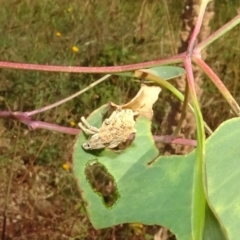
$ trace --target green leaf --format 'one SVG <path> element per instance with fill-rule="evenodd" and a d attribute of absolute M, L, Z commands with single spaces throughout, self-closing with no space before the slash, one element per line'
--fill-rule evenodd
<path fill-rule="evenodd" d="M 106 149 L 100 152 L 85 152 L 80 145 L 87 140 L 84 135 L 80 134 L 75 145 L 74 158 L 74 173 L 77 179 L 83 197 L 87 203 L 86 208 L 90 219 L 95 228 L 103 228 L 127 222 L 139 222 L 150 225 L 154 224 L 163 225 L 169 229 L 180 239 L 191 239 L 192 183 L 193 175 L 194 159 L 193 154 L 188 156 L 158 157 L 158 151 L 154 144 L 150 129 L 150 121 L 145 118 L 139 118 L 137 122 L 137 133 L 135 138 L 131 145 L 121 153 L 115 153 L 114 151 Z M 113 177 L 118 190 L 119 197 L 116 203 L 110 208 L 105 205 L 101 196 L 93 190 L 85 174 L 85 167 L 93 162 L 97 162 L 103 165 Z M 105 112 L 107 107 L 103 106 L 99 111 L 95 111 L 88 119 L 89 123 L 96 126 L 101 120 L 99 112 Z M 151 165 L 148 163 L 155 159 Z"/>
<path fill-rule="evenodd" d="M 193 209 L 192 216 L 193 230 L 192 228 L 193 234 L 193 239 L 202 239 L 203 237 L 204 227 L 205 223 L 206 201 L 205 191 L 206 187 L 205 182 L 206 182 L 205 177 L 206 179 L 205 168 L 205 150 L 206 146 L 205 141 L 204 122 L 197 98 L 195 92 L 195 91 L 192 87 L 191 81 L 194 79 L 188 76 L 188 82 L 190 95 L 193 103 L 195 119 L 196 119 L 197 131 L 197 139 L 196 158 L 195 162 L 196 162 L 194 170 L 193 191 Z"/>
<path fill-rule="evenodd" d="M 141 71 L 147 72 L 155 75 L 159 77 L 164 80 L 168 80 L 174 78 L 175 78 L 184 74 L 185 74 L 185 69 L 179 67 L 171 66 L 157 66 L 159 67 L 154 67 L 147 69 L 138 69 Z M 114 75 L 116 75 L 128 77 L 135 77 L 134 72 L 133 70 L 132 72 L 114 73 Z"/>
<path fill-rule="evenodd" d="M 239 189 L 240 177 L 240 143 L 239 139 L 240 133 L 240 118 L 235 118 L 223 123 L 216 131 L 207 145 L 208 149 L 206 156 L 207 181 L 209 202 L 211 206 L 227 232 L 229 239 L 239 239 L 240 233 L 240 229 L 239 225 L 240 221 L 240 193 Z"/>
<path fill-rule="evenodd" d="M 140 222 L 144 224 L 151 225 L 155 224 L 164 226 L 171 230 L 179 240 L 187 240 L 192 239 L 192 230 L 193 204 L 192 195 L 193 189 L 194 167 L 196 159 L 196 153 L 195 151 L 185 156 L 160 156 L 154 144 L 150 129 L 150 120 L 143 118 L 138 118 L 136 126 L 137 132 L 135 139 L 130 146 L 123 151 L 118 153 L 108 149 L 101 151 L 84 151 L 81 146 L 86 140 L 85 134 L 80 133 L 77 140 L 73 157 L 74 161 L 74 173 L 81 191 L 82 196 L 86 202 L 86 208 L 90 219 L 95 228 L 104 228 L 123 223 L 129 223 Z M 229 239 L 237 239 L 240 234 L 239 221 L 240 223 L 240 193 L 238 184 L 240 181 L 240 145 L 239 141 L 240 129 L 240 119 L 236 118 L 221 125 L 213 135 L 206 141 L 206 166 L 208 198 L 211 209 L 207 207 L 206 211 L 204 239 Z M 112 207 L 106 206 L 102 196 L 92 188 L 86 175 L 86 167 L 94 162 L 97 162 L 105 167 L 110 175 L 114 178 L 114 183 L 117 187 L 118 199 Z M 109 108 L 105 105 L 91 114 L 88 120 L 94 126 L 101 126 L 102 118 Z"/>
<path fill-rule="evenodd" d="M 155 67 L 147 69 L 139 69 L 139 70 L 150 73 L 161 78 L 165 80 L 169 80 L 170 79 L 175 78 L 184 74 L 185 74 L 185 69 L 183 68 L 172 66 L 158 66 L 160 67 Z"/>
<path fill-rule="evenodd" d="M 206 206 L 205 221 L 205 225 L 203 239 L 206 240 L 225 240 L 227 239 L 225 235 L 224 231 L 219 223 L 219 222 L 215 216 L 212 211 L 207 204 Z"/>

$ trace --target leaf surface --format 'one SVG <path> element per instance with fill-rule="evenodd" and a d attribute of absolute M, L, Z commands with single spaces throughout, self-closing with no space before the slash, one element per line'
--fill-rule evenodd
<path fill-rule="evenodd" d="M 177 235 L 179 239 L 191 239 L 191 205 L 193 169 L 194 164 L 193 157 L 178 156 L 170 157 L 158 157 L 158 151 L 154 144 L 150 129 L 150 120 L 144 117 L 140 117 L 137 121 L 136 127 L 137 131 L 136 137 L 130 146 L 121 153 L 115 153 L 114 151 L 106 149 L 101 152 L 87 152 L 82 149 L 81 144 L 87 140 L 84 135 L 80 134 L 75 146 L 74 157 L 74 172 L 81 190 L 82 195 L 87 203 L 87 211 L 91 221 L 95 228 L 104 228 L 127 222 L 131 223 L 138 222 L 149 225 L 156 224 L 165 226 Z M 108 170 L 109 174 L 113 176 L 119 196 L 117 202 L 110 208 L 105 205 L 101 196 L 93 190 L 89 183 L 85 173 L 85 167 L 92 162 L 97 162 L 102 164 Z M 106 111 L 107 106 L 103 106 L 102 108 L 92 114 L 88 120 L 92 125 L 96 125 L 102 112 Z M 148 164 L 153 160 L 153 164 Z"/>
<path fill-rule="evenodd" d="M 139 69 L 139 70 L 150 73 L 159 77 L 164 80 L 169 80 L 173 78 L 175 78 L 184 74 L 185 74 L 185 69 L 183 68 L 178 67 L 174 66 L 156 66 L 158 67 L 154 67 L 146 69 Z M 114 75 L 116 75 L 128 77 L 135 77 L 134 71 L 132 71 L 130 72 L 114 73 Z"/>
<path fill-rule="evenodd" d="M 228 235 L 229 239 L 239 239 L 240 233 L 240 189 L 239 185 L 240 181 L 240 118 L 235 118 L 225 122 L 215 131 L 207 145 L 208 149 L 206 153 L 206 161 L 207 181 L 209 201 L 215 213 L 216 213 Z"/>
<path fill-rule="evenodd" d="M 150 120 L 144 117 L 140 117 L 136 123 L 137 133 L 135 139 L 128 148 L 118 154 L 112 150 L 106 149 L 102 151 L 94 151 L 88 152 L 83 150 L 81 146 L 86 140 L 84 134 L 80 133 L 75 145 L 74 158 L 74 172 L 83 197 L 87 203 L 86 208 L 90 219 L 95 228 L 104 228 L 123 223 L 129 223 L 140 222 L 144 224 L 151 225 L 155 224 L 164 226 L 171 230 L 179 240 L 187 240 L 192 239 L 192 228 L 191 224 L 192 212 L 192 200 L 194 165 L 196 156 L 194 151 L 185 156 L 160 156 L 154 144 L 150 129 Z M 208 194 L 208 199 L 211 209 L 207 208 L 205 229 L 204 236 L 206 240 L 214 238 L 221 239 L 238 239 L 240 232 L 239 224 L 240 220 L 240 193 L 239 189 L 240 175 L 240 119 L 236 118 L 223 123 L 210 138 L 206 141 L 206 173 Z M 107 207 L 103 200 L 102 196 L 92 189 L 86 176 L 85 171 L 86 166 L 93 162 L 97 162 L 105 166 L 109 174 L 114 177 L 114 182 L 117 187 L 118 195 L 118 199 L 112 207 Z M 103 115 L 107 110 L 109 106 L 105 105 L 91 114 L 88 120 L 93 126 L 100 126 Z M 212 210 L 217 217 L 213 215 Z"/>

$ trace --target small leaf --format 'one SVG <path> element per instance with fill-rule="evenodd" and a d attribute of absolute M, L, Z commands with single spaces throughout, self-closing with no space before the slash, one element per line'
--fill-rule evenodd
<path fill-rule="evenodd" d="M 180 76 L 184 74 L 185 74 L 185 69 L 179 67 L 171 66 L 158 66 L 160 67 L 155 67 L 147 69 L 139 69 L 140 71 L 150 73 L 159 77 L 162 79 L 167 80 Z"/>
<path fill-rule="evenodd" d="M 158 67 L 154 67 L 146 69 L 139 69 L 140 71 L 145 72 L 151 73 L 159 77 L 164 80 L 168 80 L 174 78 L 175 78 L 184 74 L 185 74 L 185 69 L 179 67 L 173 66 L 156 66 Z M 133 70 L 130 72 L 114 73 L 114 75 L 116 75 L 128 77 L 136 77 Z"/>

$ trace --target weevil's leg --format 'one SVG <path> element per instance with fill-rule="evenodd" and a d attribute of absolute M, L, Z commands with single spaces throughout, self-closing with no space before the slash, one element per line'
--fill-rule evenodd
<path fill-rule="evenodd" d="M 91 130 L 87 128 L 80 122 L 79 124 L 78 122 L 78 125 L 81 129 L 83 131 L 88 135 L 92 135 L 96 134 L 96 132 Z"/>
<path fill-rule="evenodd" d="M 99 129 L 95 127 L 90 125 L 86 120 L 84 117 L 81 117 L 82 124 L 81 122 L 78 124 L 81 129 L 87 134 L 91 135 L 95 134 L 99 132 Z"/>
<path fill-rule="evenodd" d="M 99 131 L 100 130 L 96 127 L 90 125 L 84 117 L 81 117 L 81 120 L 82 122 L 87 128 L 95 133 L 98 133 Z"/>

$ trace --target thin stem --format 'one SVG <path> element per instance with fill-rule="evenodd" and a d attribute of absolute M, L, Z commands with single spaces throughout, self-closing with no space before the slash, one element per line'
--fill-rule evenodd
<path fill-rule="evenodd" d="M 213 71 L 201 58 L 195 57 L 193 59 L 196 64 L 204 71 L 211 80 L 229 104 L 231 108 L 236 115 L 236 116 L 240 116 L 240 108 L 238 104 L 234 98 L 225 86 L 220 79 Z"/>
<path fill-rule="evenodd" d="M 87 86 L 87 87 L 72 95 L 55 103 L 42 108 L 34 110 L 30 112 L 27 112 L 25 113 L 29 116 L 36 115 L 34 114 L 40 113 L 53 108 L 58 106 L 78 96 L 85 92 L 91 88 L 102 82 L 107 79 L 112 75 L 108 74 L 93 83 Z"/>
<path fill-rule="evenodd" d="M 44 129 L 57 132 L 69 134 L 73 135 L 77 135 L 79 133 L 79 129 L 72 128 L 60 126 L 55 124 L 47 123 L 45 122 L 32 120 L 25 112 L 13 112 L 4 111 L 0 112 L 0 117 L 8 119 L 11 118 L 16 120 L 28 126 L 31 130 L 39 129 Z"/>
<path fill-rule="evenodd" d="M 7 214 L 8 206 L 8 202 L 10 197 L 10 193 L 12 185 L 12 181 L 14 168 L 14 165 L 17 154 L 17 145 L 19 141 L 20 133 L 20 124 L 18 124 L 17 139 L 14 149 L 13 157 L 12 158 L 10 164 L 10 171 L 8 176 L 9 176 L 6 192 L 5 197 L 4 203 L 3 218 L 2 235 L 2 239 L 5 239 L 6 225 Z"/>
<path fill-rule="evenodd" d="M 209 1 L 207 0 L 203 0 L 201 5 L 200 7 L 199 14 L 197 20 L 197 22 L 194 28 L 193 32 L 189 41 L 188 50 L 187 48 L 187 53 L 190 55 L 192 55 L 194 47 L 196 40 L 197 37 L 200 31 L 201 26 L 202 24 L 203 18 L 205 11 L 206 8 Z"/>
<path fill-rule="evenodd" d="M 168 58 L 163 59 L 150 61 L 146 62 L 127 65 L 118 66 L 102 67 L 88 67 L 66 66 L 44 65 L 36 64 L 20 63 L 0 61 L 0 68 L 25 69 L 23 70 L 27 70 L 46 71 L 53 72 L 59 72 L 80 73 L 112 73 L 121 72 L 132 71 L 137 69 L 153 67 L 156 66 L 182 62 L 186 53 L 182 53 Z"/>
<path fill-rule="evenodd" d="M 46 144 L 48 140 L 52 133 L 53 132 L 48 132 L 48 133 L 44 138 L 42 141 L 42 142 L 37 151 L 34 155 L 34 156 L 31 160 L 31 164 L 33 167 L 33 165 L 38 157 L 39 157 L 39 155 Z"/>
<path fill-rule="evenodd" d="M 171 84 L 167 81 L 162 79 L 161 78 L 146 71 L 146 72 L 143 70 L 136 70 L 134 74 L 135 77 L 142 79 L 142 78 L 145 79 L 152 81 L 156 83 L 162 87 L 164 87 L 174 94 L 180 101 L 184 101 L 184 95 L 179 91 Z M 192 111 L 194 111 L 192 107 L 190 106 L 189 106 Z"/>
<path fill-rule="evenodd" d="M 156 83 L 162 87 L 164 87 L 174 94 L 179 100 L 183 102 L 184 100 L 184 95 L 177 89 L 171 84 L 167 81 L 160 78 L 159 77 L 148 72 L 143 70 L 136 70 L 134 74 L 134 76 L 138 78 L 142 78 L 147 79 Z M 212 133 L 212 131 L 208 125 L 204 122 L 205 129 L 208 134 L 211 135 Z M 192 113 L 194 113 L 194 109 L 190 103 L 188 103 L 188 107 L 189 107 Z"/>
<path fill-rule="evenodd" d="M 193 233 L 192 239 L 202 239 L 205 220 L 205 208 L 206 204 L 205 189 L 206 185 L 205 184 L 206 179 L 205 172 L 205 139 L 203 119 L 200 108 L 198 102 L 196 93 L 195 88 L 193 72 L 191 58 L 187 56 L 184 62 L 186 71 L 189 88 L 190 96 L 191 96 L 194 109 L 194 114 L 196 119 L 197 127 L 197 142 L 196 157 L 196 161 L 194 170 L 193 189 L 194 189 L 193 194 L 193 209 L 192 228 L 193 228 L 192 235 Z"/>
<path fill-rule="evenodd" d="M 44 122 L 40 121 L 36 121 L 32 120 L 33 121 L 26 121 L 22 123 L 26 124 L 31 130 L 39 129 L 43 129 L 57 132 L 62 133 L 73 135 L 77 135 L 78 134 L 80 130 L 75 128 L 65 127 L 54 124 Z"/>
<path fill-rule="evenodd" d="M 177 136 L 180 131 L 182 124 L 186 116 L 186 112 L 188 104 L 189 98 L 189 89 L 188 84 L 186 84 L 184 97 L 184 101 L 182 107 L 181 116 L 179 122 L 178 120 L 178 124 L 175 130 L 172 135 L 173 138 Z"/>
<path fill-rule="evenodd" d="M 195 147 L 197 146 L 197 141 L 195 140 L 189 139 L 177 138 L 173 138 L 172 135 L 167 135 L 163 136 L 153 136 L 155 142 L 161 142 L 170 144 L 187 145 Z"/>
<path fill-rule="evenodd" d="M 42 129 L 53 131 L 66 134 L 74 135 L 78 135 L 81 131 L 80 129 L 67 127 L 63 127 L 59 125 L 38 121 L 31 120 L 28 116 L 24 115 L 24 113 L 17 113 L 5 112 L 4 117 L 8 118 L 16 116 L 22 116 L 20 117 L 14 117 L 22 123 L 28 126 L 31 130 Z M 165 136 L 153 136 L 155 142 L 162 142 L 172 144 L 178 144 L 185 145 L 196 146 L 197 144 L 196 140 L 190 139 L 174 138 L 171 136 L 167 135 Z M 130 135 L 129 139 L 133 139 L 135 137 Z"/>
<path fill-rule="evenodd" d="M 194 52 L 198 53 L 199 52 L 204 48 L 205 48 L 213 42 L 219 38 L 234 27 L 240 23 L 240 14 L 237 15 L 237 16 L 223 26 L 215 32 L 209 36 L 201 42 L 195 47 Z"/>
<path fill-rule="evenodd" d="M 176 43 L 175 38 L 173 34 L 174 31 L 173 31 L 171 23 L 172 23 L 168 7 L 168 4 L 166 0 L 163 0 L 164 7 L 166 12 L 167 24 L 169 33 L 169 37 L 171 42 L 170 47 L 171 45 L 171 51 L 173 55 L 176 51 L 174 50 L 177 49 L 177 41 Z"/>

